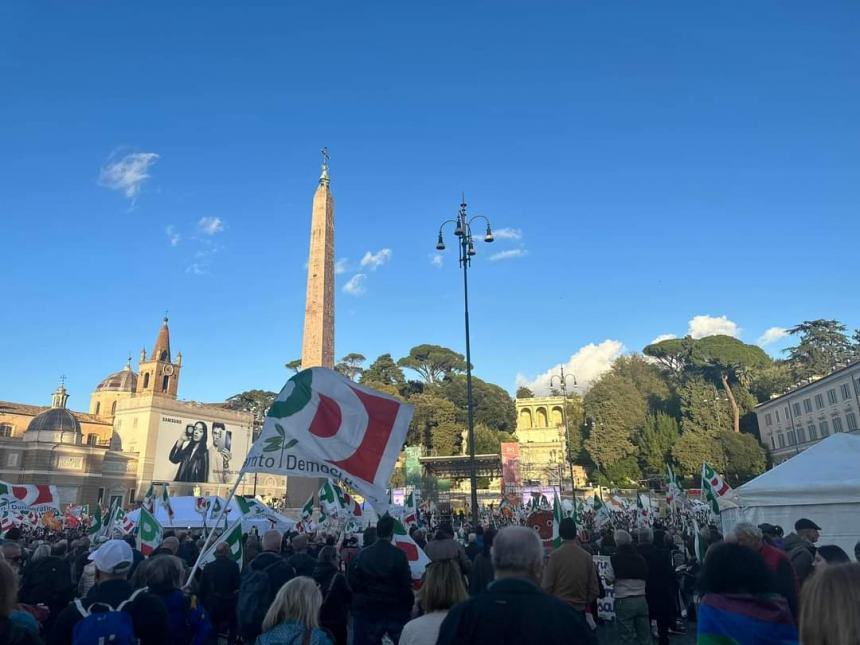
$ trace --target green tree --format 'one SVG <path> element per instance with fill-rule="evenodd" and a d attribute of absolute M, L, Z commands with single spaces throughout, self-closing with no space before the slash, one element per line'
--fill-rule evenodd
<path fill-rule="evenodd" d="M 454 404 L 439 395 L 424 393 L 411 396 L 408 402 L 415 406 L 415 411 L 407 436 L 407 445 L 422 445 L 429 451 L 439 455 L 446 455 L 459 454 L 460 450 L 463 425 L 460 412 Z"/>
<path fill-rule="evenodd" d="M 396 386 L 402 386 L 405 382 L 405 378 L 402 369 L 395 362 L 389 352 L 381 355 L 361 374 L 360 383 L 378 383 Z"/>
<path fill-rule="evenodd" d="M 442 346 L 427 344 L 423 344 L 414 347 L 410 350 L 409 355 L 398 360 L 398 366 L 410 369 L 418 373 L 427 384 L 434 384 L 450 376 L 464 372 L 466 368 L 466 362 L 462 355 Z"/>
<path fill-rule="evenodd" d="M 516 391 L 515 398 L 519 399 L 526 398 L 534 398 L 534 392 L 528 388 L 523 386 L 519 386 Z"/>
<path fill-rule="evenodd" d="M 654 412 L 667 409 L 673 397 L 672 389 L 666 380 L 659 367 L 645 360 L 641 355 L 633 354 L 619 357 L 613 364 L 610 373 L 615 376 L 629 379 L 645 400 L 650 412 Z"/>
<path fill-rule="evenodd" d="M 335 365 L 334 369 L 351 380 L 355 381 L 361 376 L 364 370 L 361 366 L 366 360 L 365 356 L 359 353 L 348 353 Z"/>
<path fill-rule="evenodd" d="M 720 434 L 719 441 L 725 457 L 724 473 L 730 485 L 736 487 L 757 476 L 764 472 L 766 468 L 766 454 L 758 440 L 752 435 L 745 433 L 724 432 Z"/>
<path fill-rule="evenodd" d="M 732 337 L 724 335 L 715 335 L 696 340 L 693 349 L 693 364 L 701 369 L 704 375 L 721 384 L 727 400 L 732 411 L 733 428 L 736 433 L 740 433 L 740 422 L 741 410 L 732 387 L 737 385 L 744 388 L 748 385 L 752 371 L 768 367 L 772 361 L 760 347 L 746 344 Z"/>
<path fill-rule="evenodd" d="M 672 455 L 676 471 L 686 477 L 697 477 L 701 472 L 703 463 L 707 463 L 718 469 L 722 469 L 724 462 L 724 456 L 720 444 L 712 438 L 696 432 L 684 432 L 672 448 Z"/>
<path fill-rule="evenodd" d="M 695 376 L 687 379 L 680 389 L 681 407 L 681 431 L 685 434 L 697 434 L 712 440 L 716 438 L 720 432 L 731 428 L 732 420 L 724 397 L 714 384 L 699 376 Z"/>
<path fill-rule="evenodd" d="M 510 433 L 501 431 L 497 431 L 483 424 L 479 424 L 475 426 L 475 450 L 476 454 L 499 454 L 501 449 L 500 447 L 502 442 L 515 442 L 516 438 Z"/>
<path fill-rule="evenodd" d="M 597 480 L 604 479 L 606 483 L 621 486 L 637 485 L 641 478 L 641 474 L 637 460 L 635 456 L 631 455 L 609 465 L 605 468 L 605 474 L 601 473 Z"/>
<path fill-rule="evenodd" d="M 749 386 L 750 393 L 755 397 L 758 402 L 764 402 L 770 399 L 773 394 L 781 394 L 795 382 L 791 372 L 790 364 L 786 361 L 774 361 L 769 366 L 754 371 L 751 376 Z"/>
<path fill-rule="evenodd" d="M 789 334 L 800 337 L 799 344 L 788 348 L 789 362 L 796 380 L 825 375 L 836 365 L 848 361 L 853 353 L 850 340 L 847 334 L 845 325 L 835 320 L 817 319 L 819 320 L 805 321 L 788 330 Z"/>
<path fill-rule="evenodd" d="M 297 374 L 301 369 L 302 363 L 302 359 L 298 358 L 300 359 L 295 359 L 285 364 L 285 368 L 292 370 Z"/>
<path fill-rule="evenodd" d="M 250 412 L 254 414 L 255 420 L 262 421 L 271 406 L 277 395 L 275 392 L 263 390 L 256 389 L 245 391 L 227 398 L 225 407 L 232 410 L 237 410 Z"/>
<path fill-rule="evenodd" d="M 513 432 L 516 428 L 516 412 L 515 403 L 506 390 L 494 384 L 488 383 L 479 378 L 472 376 L 472 382 L 474 423 L 479 424 L 484 424 L 495 430 Z M 435 390 L 453 403 L 459 409 L 463 411 L 464 419 L 467 411 L 467 386 L 465 376 L 455 375 L 435 386 Z"/>
<path fill-rule="evenodd" d="M 644 472 L 651 474 L 664 472 L 666 463 L 670 460 L 672 447 L 679 437 L 679 425 L 675 418 L 663 412 L 658 412 L 657 414 L 648 416 L 639 441 L 639 447 L 640 461 Z"/>
<path fill-rule="evenodd" d="M 655 359 L 672 375 L 677 378 L 681 378 L 690 365 L 694 341 L 691 337 L 664 340 L 647 346 L 642 350 L 644 354 Z"/>

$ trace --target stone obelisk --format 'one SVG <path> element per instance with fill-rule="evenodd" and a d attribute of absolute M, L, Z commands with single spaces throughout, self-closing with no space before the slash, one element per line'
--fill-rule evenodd
<path fill-rule="evenodd" d="M 334 201 L 329 187 L 328 156 L 327 148 L 322 149 L 323 160 L 321 176 L 313 199 L 305 313 L 302 352 L 302 369 L 313 367 L 324 367 L 333 368 L 334 364 L 335 268 L 334 227 Z M 287 486 L 288 506 L 294 508 L 301 507 L 311 495 L 316 493 L 320 486 L 319 479 L 313 478 L 289 477 Z"/>

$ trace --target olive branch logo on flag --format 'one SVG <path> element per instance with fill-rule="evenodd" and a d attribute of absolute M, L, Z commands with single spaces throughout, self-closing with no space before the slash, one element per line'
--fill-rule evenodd
<path fill-rule="evenodd" d="M 714 514 L 719 515 L 720 513 L 719 498 L 723 497 L 732 492 L 732 489 L 716 471 L 705 462 L 702 471 L 702 488 Z"/>
<path fill-rule="evenodd" d="M 264 472 L 339 480 L 351 488 L 359 491 L 371 501 L 384 502 L 386 485 L 403 444 L 415 408 L 389 395 L 360 385 L 328 368 L 315 367 L 299 372 L 286 383 L 268 411 L 260 437 L 250 449 L 243 468 L 244 472 Z"/>

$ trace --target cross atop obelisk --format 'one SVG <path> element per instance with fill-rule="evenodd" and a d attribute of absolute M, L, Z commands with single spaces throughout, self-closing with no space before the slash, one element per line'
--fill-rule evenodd
<path fill-rule="evenodd" d="M 302 368 L 321 366 L 332 368 L 334 364 L 334 316 L 335 312 L 334 291 L 335 272 L 334 241 L 334 201 L 329 188 L 329 151 L 324 147 L 322 151 L 322 171 L 313 200 L 306 300 L 302 354 Z"/>

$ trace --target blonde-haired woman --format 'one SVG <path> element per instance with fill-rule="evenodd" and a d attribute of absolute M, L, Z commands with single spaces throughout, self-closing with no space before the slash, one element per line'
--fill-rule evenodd
<path fill-rule="evenodd" d="M 292 579 L 280 588 L 266 614 L 262 624 L 263 633 L 256 640 L 256 645 L 334 645 L 328 633 L 319 627 L 319 614 L 322 601 L 322 596 L 316 582 L 308 577 L 301 576 Z"/>
<path fill-rule="evenodd" d="M 802 592 L 800 622 L 800 639 L 803 645 L 841 645 L 860 643 L 860 567 L 860 563 L 828 565 L 818 570 L 805 581 Z"/>
<path fill-rule="evenodd" d="M 461 570 L 458 561 L 449 559 L 432 562 L 427 568 L 420 594 L 420 603 L 424 615 L 407 623 L 402 632 L 398 645 L 435 645 L 441 624 L 452 606 L 466 599 L 467 593 L 462 580 Z"/>

